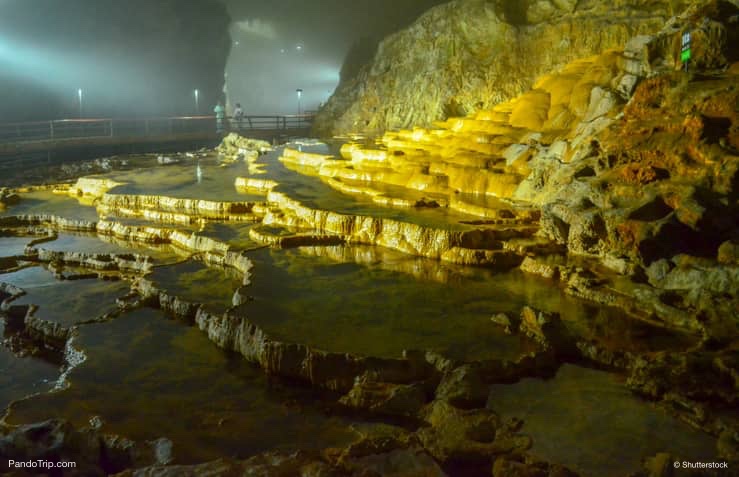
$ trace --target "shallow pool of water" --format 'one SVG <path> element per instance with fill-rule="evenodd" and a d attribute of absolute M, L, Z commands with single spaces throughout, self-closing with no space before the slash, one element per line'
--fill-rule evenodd
<path fill-rule="evenodd" d="M 514 385 L 493 385 L 487 406 L 504 417 L 517 416 L 525 421 L 521 433 L 530 435 L 533 440 L 532 453 L 540 458 L 563 464 L 586 476 L 619 477 L 641 469 L 641 458 L 649 457 L 659 452 L 668 452 L 685 460 L 694 461 L 709 461 L 716 453 L 714 438 L 692 428 L 632 394 L 618 377 L 608 373 L 566 364 L 562 366 L 555 377 L 549 380 L 524 379 Z"/>
<path fill-rule="evenodd" d="M 111 173 L 102 176 L 125 184 L 112 189 L 109 193 L 118 194 L 130 194 L 159 195 L 182 198 L 194 198 L 207 200 L 230 201 L 263 201 L 265 196 L 239 193 L 235 187 L 235 177 L 248 175 L 248 166 L 243 160 L 236 163 L 220 166 L 215 156 L 202 159 L 186 159 L 180 164 L 155 167 L 145 169 Z"/>
<path fill-rule="evenodd" d="M 204 229 L 198 232 L 198 235 L 216 239 L 222 242 L 228 243 L 232 250 L 237 251 L 245 250 L 263 247 L 262 243 L 252 240 L 249 236 L 249 231 L 257 224 L 247 223 L 249 224 L 237 223 L 218 223 L 212 222 L 205 225 Z"/>
<path fill-rule="evenodd" d="M 249 172 L 249 165 L 243 161 L 221 166 L 215 156 L 199 159 L 185 159 L 179 164 L 141 169 L 113 172 L 95 177 L 104 177 L 124 184 L 110 190 L 111 194 L 139 194 L 226 201 L 265 201 L 264 195 L 240 193 L 234 186 L 236 177 L 250 177 L 275 180 L 280 184 L 276 189 L 312 208 L 335 211 L 343 214 L 375 216 L 447 229 L 464 230 L 470 227 L 459 222 L 475 220 L 479 217 L 459 213 L 447 208 L 411 208 L 407 209 L 381 206 L 372 202 L 371 198 L 340 193 L 318 178 L 302 174 L 283 165 L 278 159 L 283 151 L 281 147 L 258 158 L 257 162 L 263 166 L 264 173 Z M 326 145 L 303 147 L 303 149 L 325 154 L 331 152 Z M 424 195 L 419 192 L 409 191 L 402 196 L 416 198 Z M 397 194 L 402 189 L 389 187 Z"/>
<path fill-rule="evenodd" d="M 24 255 L 25 246 L 36 237 L 0 237 L 0 257 L 8 257 Z"/>
<path fill-rule="evenodd" d="M 0 346 L 0 414 L 11 401 L 22 398 L 31 394 L 48 391 L 52 388 L 59 374 L 59 366 L 37 358 L 29 357 L 20 358 L 3 346 Z M 4 324 L 0 319 L 0 337 L 4 336 Z"/>
<path fill-rule="evenodd" d="M 53 251 L 82 252 L 89 254 L 137 254 L 149 256 L 162 263 L 182 259 L 183 253 L 174 247 L 166 244 L 149 244 L 138 242 L 131 242 L 104 235 L 77 233 L 60 233 L 56 240 L 39 244 L 38 247 Z"/>
<path fill-rule="evenodd" d="M 478 217 L 457 213 L 447 208 L 436 208 L 402 209 L 377 205 L 368 197 L 344 194 L 334 189 L 318 178 L 300 173 L 290 167 L 286 167 L 279 159 L 282 152 L 282 147 L 274 151 L 259 157 L 259 163 L 265 165 L 265 173 L 251 176 L 261 179 L 274 180 L 280 184 L 274 190 L 284 193 L 289 197 L 300 201 L 306 206 L 313 208 L 333 211 L 344 214 L 369 216 L 386 218 L 413 223 L 426 226 L 460 230 L 470 228 L 458 222 L 465 220 L 474 220 Z M 328 146 L 320 145 L 302 149 L 323 154 L 330 153 Z"/>
<path fill-rule="evenodd" d="M 51 286 L 59 282 L 47 269 L 42 266 L 32 266 L 9 273 L 0 273 L 0 282 L 10 283 L 25 290 L 35 288 L 42 289 L 45 287 Z"/>
<path fill-rule="evenodd" d="M 455 198 L 461 201 L 470 204 L 490 209 L 502 209 L 510 208 L 510 205 L 496 197 L 483 194 L 460 193 Z"/>
<path fill-rule="evenodd" d="M 0 281 L 11 283 L 24 289 L 28 293 L 12 303 L 17 304 L 33 304 L 39 307 L 35 314 L 39 318 L 69 326 L 84 321 L 91 320 L 116 309 L 116 298 L 126 295 L 130 289 L 130 283 L 121 280 L 115 281 L 94 279 L 74 280 L 59 280 L 43 278 L 37 281 L 29 280 L 30 276 L 38 276 L 40 269 L 51 277 L 51 273 L 41 267 L 32 267 L 13 274 L 0 275 Z"/>
<path fill-rule="evenodd" d="M 433 349 L 460 359 L 515 358 L 532 347 L 525 338 L 508 335 L 490 320 L 493 315 L 501 312 L 517 317 L 525 304 L 547 311 L 560 313 L 567 326 L 613 350 L 662 349 L 662 341 L 650 342 L 666 334 L 642 322 L 625 318 L 619 310 L 594 306 L 566 295 L 549 281 L 535 280 L 520 271 L 496 272 L 479 268 L 461 267 L 423 258 L 410 256 L 377 247 L 359 246 L 338 246 L 334 247 L 304 247 L 287 250 L 266 249 L 246 253 L 254 263 L 248 294 L 255 298 L 241 307 L 250 319 L 278 338 L 309 344 L 328 350 L 378 356 L 399 356 L 403 349 Z M 604 337 L 601 330 L 606 324 L 611 325 Z"/>
<path fill-rule="evenodd" d="M 1 215 L 23 215 L 40 214 L 53 215 L 69 219 L 78 220 L 84 220 L 96 222 L 99 219 L 95 208 L 87 205 L 83 205 L 77 200 L 65 195 L 55 194 L 51 191 L 35 191 L 20 194 L 21 198 L 19 203 L 8 207 Z"/>
<path fill-rule="evenodd" d="M 167 319 L 159 310 L 141 309 L 109 323 L 83 326 L 77 343 L 90 358 L 70 375 L 71 386 L 64 391 L 31 398 L 14 406 L 9 421 L 14 422 L 34 422 L 53 417 L 67 418 L 77 425 L 86 425 L 91 417 L 100 416 L 104 423 L 104 431 L 116 433 L 141 441 L 165 436 L 173 440 L 175 461 L 186 463 L 202 462 L 226 456 L 243 458 L 267 450 L 319 449 L 346 444 L 358 437 L 351 425 L 364 426 L 360 421 L 324 415 L 308 391 L 286 387 L 268 380 L 261 370 L 246 363 L 241 357 L 228 355 L 214 345 L 198 329 Z"/>
<path fill-rule="evenodd" d="M 510 292 L 498 282 L 488 282 L 485 274 L 455 274 L 453 270 L 429 280 L 435 271 L 426 269 L 432 262 L 383 251 L 379 262 L 359 264 L 341 247 L 309 248 L 285 250 L 263 250 L 247 253 L 255 264 L 247 294 L 255 298 L 241 307 L 247 316 L 277 338 L 306 343 L 323 349 L 377 356 L 399 356 L 403 349 L 435 349 L 459 358 L 516 357 L 528 345 L 518 337 L 506 335 L 489 320 L 495 311 L 513 311 L 517 305 L 516 300 L 504 299 Z M 416 279 L 404 272 L 417 273 Z M 363 254 L 362 248 L 357 248 L 357 254 Z M 336 255 L 323 255 L 333 250 Z"/>
<path fill-rule="evenodd" d="M 235 269 L 209 266 L 197 261 L 188 261 L 182 263 L 155 268 L 147 277 L 156 284 L 157 288 L 195 303 L 200 303 L 215 311 L 222 311 L 231 306 L 234 292 L 243 282 L 243 274 Z"/>

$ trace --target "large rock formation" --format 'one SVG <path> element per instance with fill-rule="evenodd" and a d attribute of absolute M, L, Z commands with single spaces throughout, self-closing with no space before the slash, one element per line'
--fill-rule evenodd
<path fill-rule="evenodd" d="M 373 146 L 351 143 L 341 148 L 344 160 L 287 153 L 282 162 L 303 167 L 343 192 L 359 192 L 376 197 L 395 191 L 436 194 L 438 204 L 483 217 L 482 223 L 518 216 L 534 207 L 541 210 L 538 236 L 567 247 L 567 255 L 539 249 L 522 263 L 522 270 L 558 280 L 569 294 L 625 310 L 629 314 L 698 336 L 701 344 L 690 350 L 638 358 L 601 355 L 578 342 L 578 351 L 603 364 L 630 369 L 632 389 L 666 402 L 687 421 L 717 435 L 736 428 L 735 419 L 721 410 L 734 407 L 737 386 L 734 356 L 739 332 L 739 269 L 737 265 L 739 198 L 739 53 L 739 8 L 734 1 L 698 1 L 648 35 L 635 35 L 618 47 L 573 61 L 556 71 L 539 77 L 525 94 L 468 115 L 434 122 L 436 127 L 386 132 Z M 427 123 L 428 105 L 412 94 L 396 94 L 412 83 L 420 95 L 433 93 L 452 75 L 447 67 L 432 75 L 404 72 L 403 61 L 396 70 L 373 75 L 374 68 L 388 57 L 379 54 L 352 106 L 336 125 L 370 133 L 388 126 L 403 112 L 402 121 Z M 596 8 L 596 2 L 579 2 L 573 14 L 557 14 L 551 9 L 546 25 L 528 25 L 548 2 L 539 2 L 519 11 L 520 28 L 540 33 L 578 17 L 581 8 Z M 470 1 L 450 4 L 459 8 L 479 8 L 473 19 L 448 10 L 447 17 L 474 24 L 493 11 L 491 4 Z M 405 35 L 421 32 L 438 13 L 431 12 L 408 31 L 386 40 L 385 48 L 398 44 Z M 692 34 L 692 57 L 687 73 L 680 59 L 682 34 Z M 625 17 L 614 22 L 638 32 L 656 17 L 650 14 L 635 23 Z M 547 321 L 526 313 L 522 324 L 537 336 Z M 697 380 L 723 383 L 719 396 L 707 395 Z M 484 82 L 502 95 L 515 94 L 507 82 Z M 669 13 L 662 2 L 638 3 L 651 12 Z M 550 69 L 549 52 L 540 54 L 536 68 Z M 381 97 L 385 102 L 373 113 L 364 106 Z M 517 65 L 511 65 L 514 79 L 529 77 Z M 369 123 L 341 121 L 367 113 Z M 604 27 L 597 35 L 618 32 L 618 26 Z M 596 51 L 614 44 L 591 44 Z M 469 84 L 458 91 L 475 92 Z M 577 30 L 597 16 L 583 20 Z M 393 196 L 382 198 L 391 206 Z M 395 83 L 384 83 L 393 74 Z"/>
<path fill-rule="evenodd" d="M 572 62 L 558 72 L 539 77 L 531 90 L 514 99 L 464 117 L 437 122 L 438 129 L 416 129 L 385 133 L 375 149 L 350 143 L 341 149 L 345 160 L 299 156 L 282 158 L 314 169 L 327 183 L 345 192 L 389 185 L 447 196 L 448 207 L 490 219 L 516 215 L 510 199 L 541 208 L 541 235 L 567 246 L 570 252 L 599 257 L 606 266 L 628 276 L 644 270 L 651 286 L 692 293 L 668 302 L 709 311 L 709 302 L 701 303 L 699 285 L 711 294 L 736 292 L 736 220 L 737 132 L 736 51 L 729 46 L 737 42 L 736 7 L 729 1 L 715 1 L 693 6 L 654 36 L 637 35 L 621 48 Z M 682 32 L 689 30 L 693 36 L 692 75 L 682 72 L 679 57 Z M 502 206 L 485 209 L 467 199 L 469 194 L 506 199 Z M 672 310 L 657 313 L 678 321 L 677 314 Z M 683 253 L 710 261 L 679 257 Z"/>
<path fill-rule="evenodd" d="M 669 17 L 680 12 L 689 2 L 685 0 L 624 0 L 616 1 L 526 0 L 456 0 L 429 10 L 407 29 L 390 36 L 381 42 L 373 61 L 354 77 L 343 81 L 315 120 L 315 131 L 322 136 L 356 132 L 377 133 L 393 128 L 430 125 L 434 121 L 490 108 L 527 90 L 538 76 L 560 68 L 573 60 L 600 53 L 609 48 L 620 48 L 631 36 L 657 31 Z"/>

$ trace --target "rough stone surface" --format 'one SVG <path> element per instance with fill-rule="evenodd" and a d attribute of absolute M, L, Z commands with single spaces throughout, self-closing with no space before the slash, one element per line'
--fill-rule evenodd
<path fill-rule="evenodd" d="M 542 1 L 536 2 L 487 2 L 479 0 L 458 0 L 430 9 L 408 28 L 386 38 L 379 46 L 373 61 L 362 69 L 356 77 L 343 81 L 316 118 L 315 129 L 321 135 L 343 134 L 360 131 L 378 133 L 389 129 L 413 126 L 429 126 L 434 121 L 490 108 L 496 104 L 510 99 L 530 88 L 538 76 L 560 69 L 570 61 L 600 53 L 609 48 L 620 48 L 633 34 L 657 32 L 667 19 L 689 3 L 685 1 L 622 1 L 617 3 L 601 2 Z M 645 73 L 634 66 L 638 73 Z"/>
<path fill-rule="evenodd" d="M 91 475 L 109 475 L 131 467 L 164 463 L 156 459 L 157 453 L 153 448 L 136 444 L 127 439 L 112 435 L 106 435 L 90 429 L 76 429 L 70 423 L 60 420 L 50 420 L 44 422 L 0 429 L 0 471 L 9 472 L 8 459 L 23 461 L 40 459 L 57 462 L 62 460 L 76 462 L 77 467 L 64 475 L 86 476 Z"/>
<path fill-rule="evenodd" d="M 426 420 L 431 425 L 418 431 L 418 436 L 423 445 L 437 460 L 448 465 L 456 463 L 491 465 L 495 456 L 525 450 L 532 444 L 528 437 L 518 435 L 506 427 L 495 414 L 485 409 L 461 410 L 439 399 L 430 405 Z"/>
<path fill-rule="evenodd" d="M 352 408 L 365 410 L 380 414 L 415 417 L 426 402 L 426 393 L 421 385 L 409 384 L 398 384 L 378 382 L 376 378 L 376 373 L 367 373 L 356 378 L 354 385 L 350 391 L 340 399 L 341 403 Z"/>
<path fill-rule="evenodd" d="M 470 365 L 466 365 L 455 369 L 449 373 L 443 376 L 441 382 L 436 391 L 436 395 L 437 399 L 445 400 L 456 407 L 466 409 L 484 407 L 488 397 L 489 392 L 489 388 L 482 378 L 482 373 L 476 368 Z"/>

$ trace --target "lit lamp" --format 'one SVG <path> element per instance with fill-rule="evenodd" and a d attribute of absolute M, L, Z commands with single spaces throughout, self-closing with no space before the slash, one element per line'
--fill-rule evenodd
<path fill-rule="evenodd" d="M 82 116 L 82 89 L 80 88 L 78 88 L 77 95 L 78 95 L 79 115 L 80 119 Z"/>
<path fill-rule="evenodd" d="M 197 89 L 194 90 L 194 95 L 196 110 L 196 114 L 199 114 L 199 90 Z"/>
<path fill-rule="evenodd" d="M 299 88 L 297 89 L 296 89 L 298 104 L 298 115 L 302 114 L 301 113 L 301 99 L 303 91 L 303 90 Z"/>

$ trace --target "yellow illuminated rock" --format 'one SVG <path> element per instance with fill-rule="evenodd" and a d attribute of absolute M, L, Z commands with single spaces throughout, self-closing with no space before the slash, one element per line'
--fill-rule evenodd
<path fill-rule="evenodd" d="M 110 190 L 122 184 L 106 178 L 88 177 L 82 177 L 77 180 L 75 184 L 68 189 L 67 193 L 72 197 L 76 197 L 80 199 L 92 200 L 101 198 L 106 193 Z"/>
<path fill-rule="evenodd" d="M 607 48 L 622 48 L 631 36 L 655 33 L 667 20 L 692 2 L 688 0 L 626 0 L 614 2 L 581 2 L 553 0 L 509 2 L 494 2 L 475 0 L 458 0 L 432 8 L 408 27 L 384 39 L 371 63 L 356 76 L 345 79 L 316 117 L 314 129 L 321 137 L 363 135 L 377 135 L 392 129 L 430 126 L 451 117 L 493 108 L 496 104 L 513 99 L 533 86 L 537 77 L 559 70 L 572 61 L 603 53 Z M 535 99 L 537 113 L 526 113 L 527 127 L 541 122 L 544 111 L 542 99 Z M 563 98 L 559 96 L 551 99 L 552 105 L 561 104 Z M 459 127 L 475 127 L 463 122 Z"/>
<path fill-rule="evenodd" d="M 254 193 L 265 194 L 278 185 L 276 181 L 251 178 L 247 177 L 237 177 L 234 184 L 237 190 L 249 193 Z"/>

